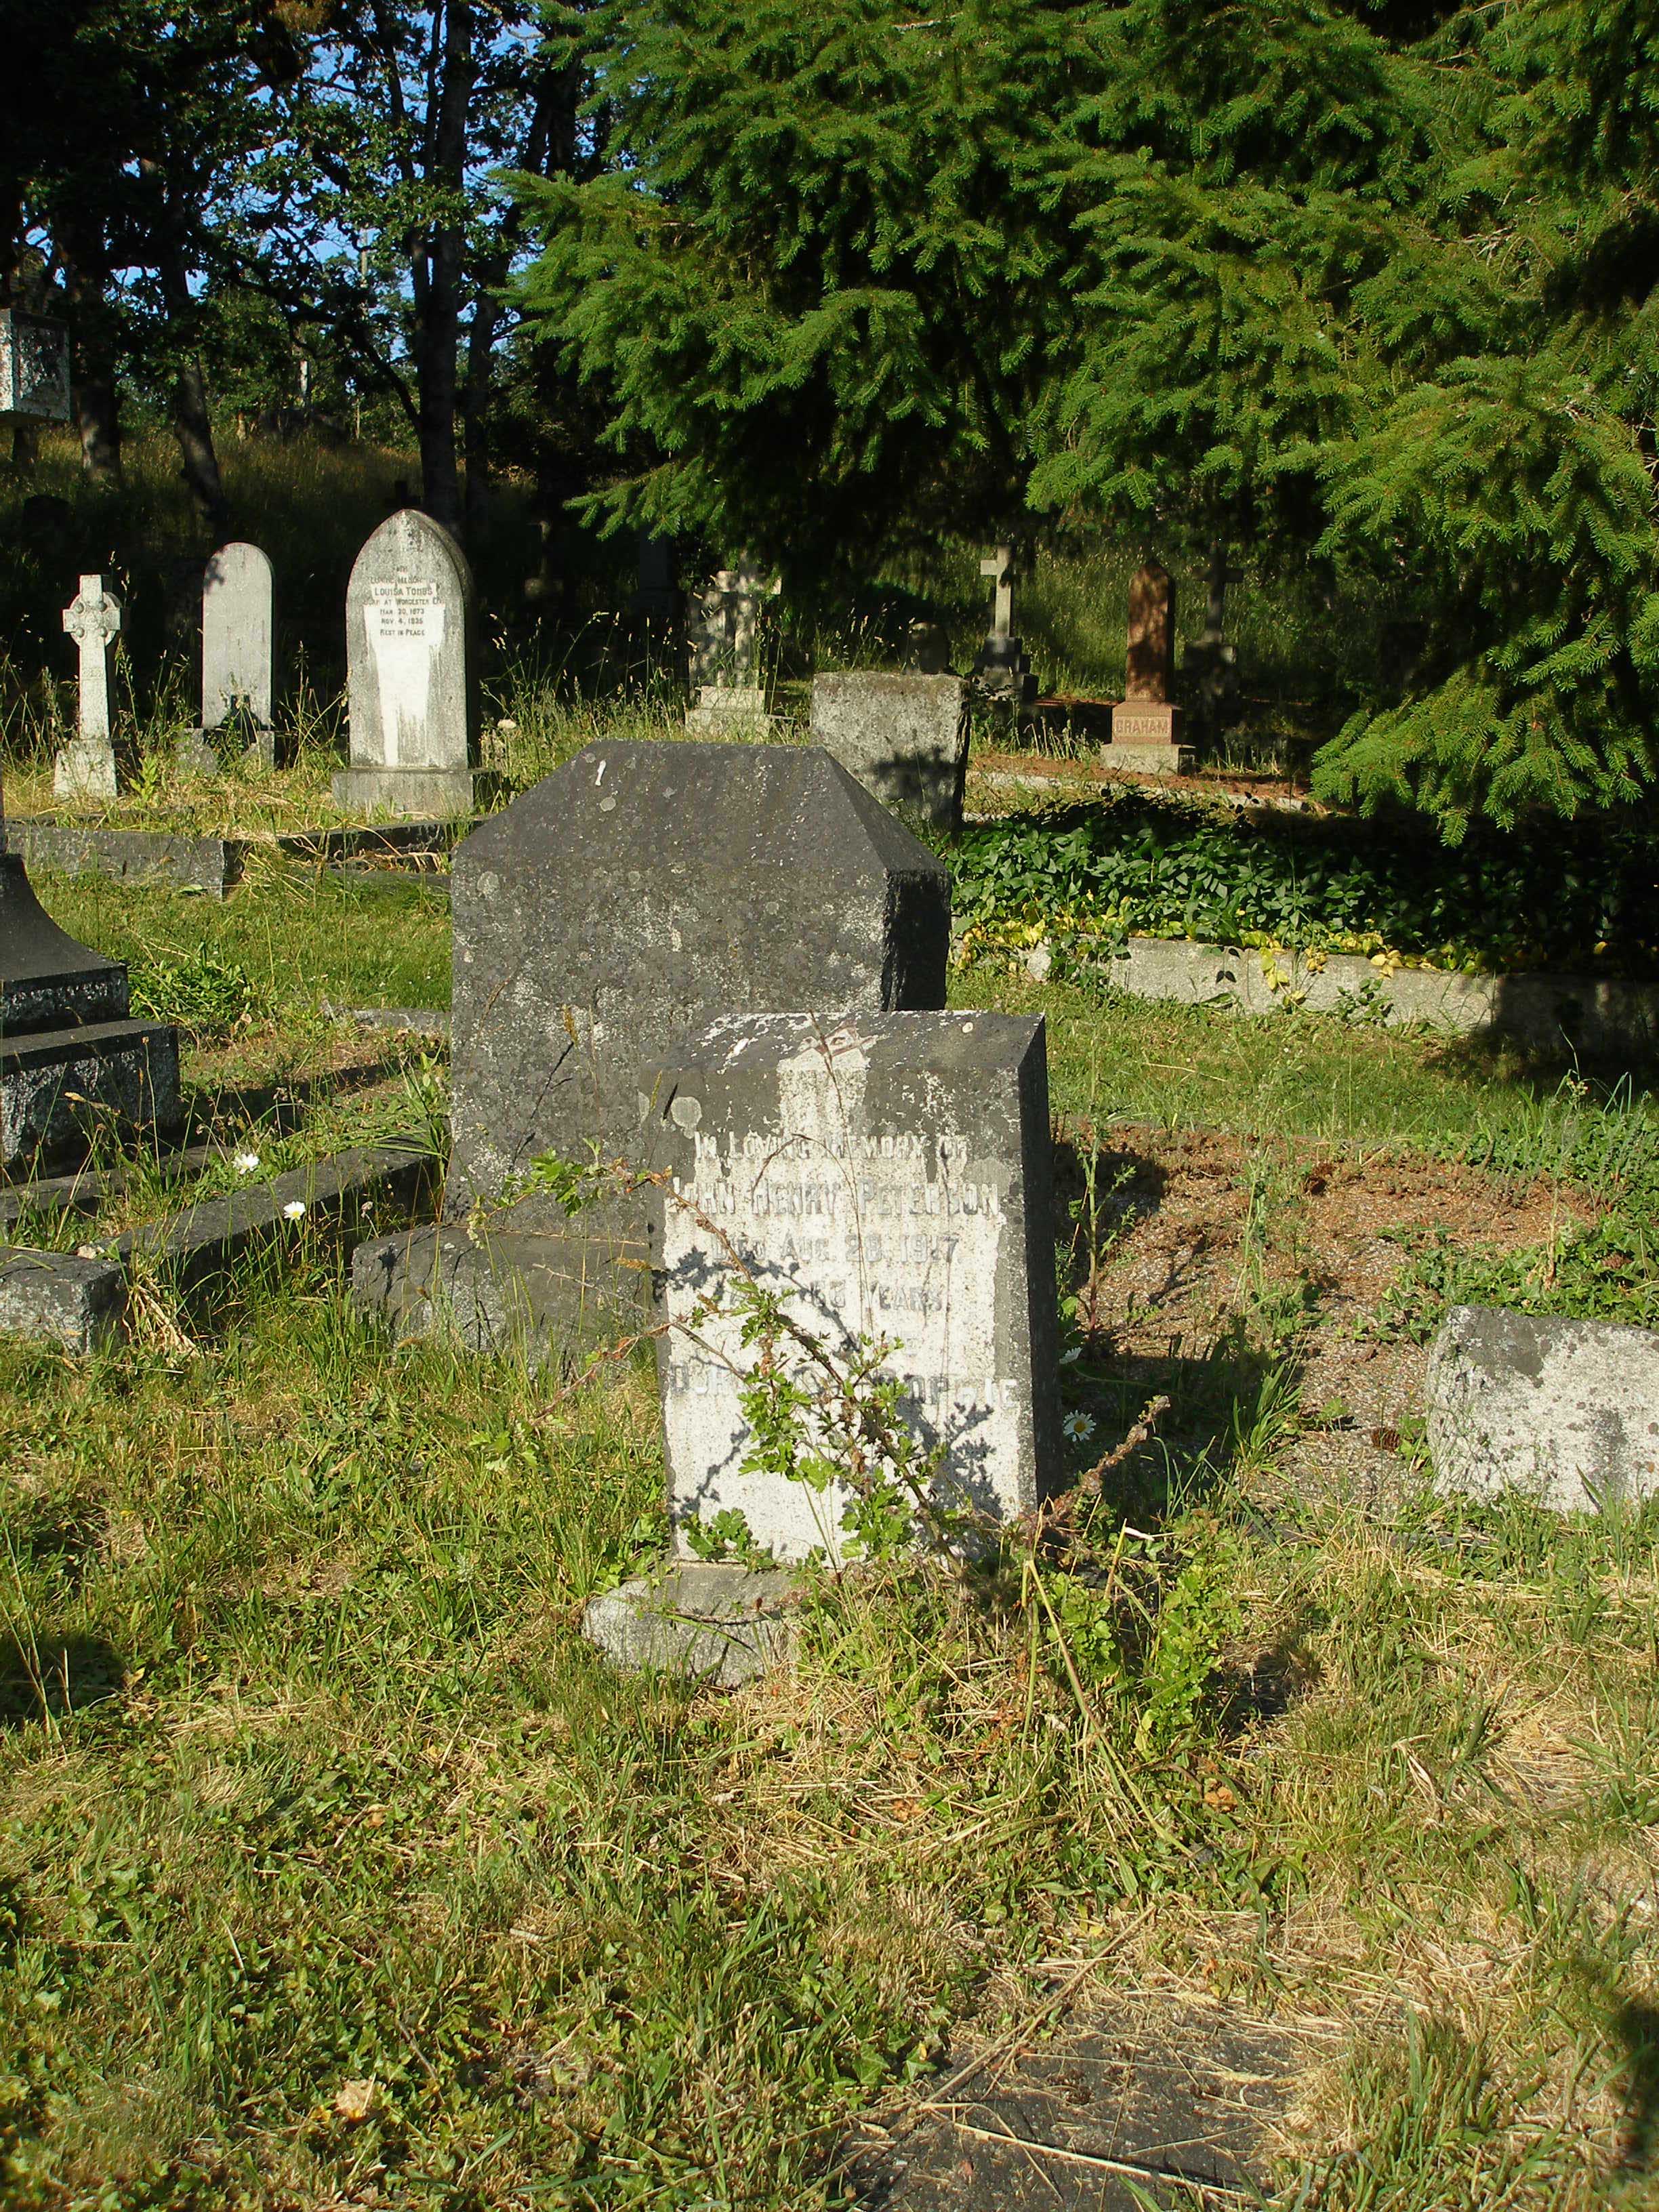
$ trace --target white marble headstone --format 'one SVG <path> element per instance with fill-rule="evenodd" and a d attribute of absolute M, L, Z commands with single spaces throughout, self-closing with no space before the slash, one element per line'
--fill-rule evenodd
<path fill-rule="evenodd" d="M 205 732 L 217 729 L 239 712 L 245 712 L 256 729 L 269 729 L 272 715 L 274 661 L 274 584 L 271 562 L 261 549 L 246 543 L 233 543 L 220 549 L 209 559 L 204 576 L 202 606 L 202 725 Z"/>
<path fill-rule="evenodd" d="M 351 573 L 347 596 L 349 701 L 351 763 L 355 769 L 465 769 L 471 757 L 471 711 L 470 657 L 472 581 L 464 555 L 447 530 L 417 509 L 404 509 L 387 519 L 364 544 Z"/>
<path fill-rule="evenodd" d="M 740 1394 L 761 1353 L 744 1340 L 744 1273 L 842 1360 L 866 1338 L 887 1346 L 882 1370 L 900 1383 L 905 1419 L 926 1448 L 943 1447 L 939 1494 L 1006 1520 L 1030 1510 L 1054 1480 L 1059 1446 L 1051 1168 L 1044 1029 L 1041 1018 L 956 1012 L 860 1016 L 835 1022 L 802 1013 L 730 1017 L 695 1035 L 654 1074 L 644 1096 L 644 1158 L 665 1174 L 653 1251 L 667 1331 L 658 1344 L 671 1516 L 682 1549 L 686 1523 L 737 1510 L 755 1539 L 782 1559 L 842 1553 L 845 1497 L 744 1467 L 753 1443 Z M 796 1343 L 781 1339 L 778 1355 L 788 1373 L 815 1380 Z"/>

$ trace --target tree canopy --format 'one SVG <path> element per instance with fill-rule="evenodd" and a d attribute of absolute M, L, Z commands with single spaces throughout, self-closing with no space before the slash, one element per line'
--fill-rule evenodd
<path fill-rule="evenodd" d="M 866 574 L 877 556 L 947 537 L 1130 542 L 1173 558 L 1215 544 L 1408 609 L 1416 619 L 1316 768 L 1332 796 L 1427 810 L 1447 827 L 1617 808 L 1651 797 L 1659 690 L 1658 378 L 1659 0 L 1509 0 L 1499 9 L 1400 0 L 89 0 L 20 24 L 0 101 L 0 292 L 70 316 L 82 447 L 92 474 L 118 471 L 122 388 L 166 407 L 206 531 L 225 528 L 211 404 L 349 404 L 417 444 L 425 504 L 458 531 L 477 523 L 492 462 L 537 455 L 544 508 L 574 495 L 603 526 L 645 526 L 770 556 L 797 580 Z"/>
<path fill-rule="evenodd" d="M 1408 592 L 1424 617 L 1423 641 L 1321 757 L 1323 787 L 1369 804 L 1404 798 L 1446 823 L 1618 805 L 1652 789 L 1659 639 L 1654 494 L 1656 11 L 1642 0 L 1524 0 L 1495 13 L 1348 9 L 1325 0 L 1173 7 L 1168 0 L 979 0 L 926 14 L 898 0 L 611 0 L 580 22 L 611 151 L 599 174 L 519 186 L 544 248 L 522 290 L 527 321 L 599 394 L 619 468 L 594 504 L 617 517 L 750 543 L 796 563 L 849 562 L 915 532 L 1107 530 L 1162 544 L 1217 537 Z"/>

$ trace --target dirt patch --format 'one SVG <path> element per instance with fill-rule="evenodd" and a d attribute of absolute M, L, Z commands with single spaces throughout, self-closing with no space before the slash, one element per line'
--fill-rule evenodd
<path fill-rule="evenodd" d="M 1146 1376 L 1148 1390 L 1211 1360 L 1243 1306 L 1279 1297 L 1306 1300 L 1293 1370 L 1304 1414 L 1329 1414 L 1322 1430 L 1291 1446 L 1291 1459 L 1343 1484 L 1374 1491 L 1385 1469 L 1398 1479 L 1401 1434 L 1421 1419 L 1427 1353 L 1423 1345 L 1370 1332 L 1365 1326 L 1423 1240 L 1442 1233 L 1463 1248 L 1478 1244 L 1501 1251 L 1544 1247 L 1596 1217 L 1592 1200 L 1541 1181 L 1525 1184 L 1410 1152 L 1251 1139 L 1204 1129 L 1174 1134 L 1119 1125 L 1094 1136 L 1086 1127 L 1063 1135 L 1058 1155 L 1060 1202 L 1071 1212 L 1079 1322 L 1097 1357 L 1123 1376 Z"/>
<path fill-rule="evenodd" d="M 1090 796 L 1109 785 L 1133 781 L 1163 792 L 1224 799 L 1237 805 L 1285 805 L 1321 815 L 1343 811 L 1313 800 L 1305 782 L 1278 775 L 1214 771 L 1187 775 L 1140 775 L 1118 765 L 1106 766 L 1099 758 L 1060 757 L 1052 753 L 1005 751 L 975 747 L 969 763 L 970 789 L 974 778 L 1018 780 L 1034 789 L 1049 786 L 1056 795 Z"/>

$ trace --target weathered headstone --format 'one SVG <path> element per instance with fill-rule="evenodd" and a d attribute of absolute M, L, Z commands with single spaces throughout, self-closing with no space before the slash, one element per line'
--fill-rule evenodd
<path fill-rule="evenodd" d="M 690 636 L 690 674 L 697 701 L 686 712 L 686 728 L 702 737 L 764 736 L 773 726 L 768 709 L 761 635 L 763 607 L 781 588 L 777 578 L 768 579 L 755 563 L 744 556 L 732 568 L 720 570 L 696 598 Z"/>
<path fill-rule="evenodd" d="M 1511 1491 L 1559 1513 L 1638 1503 L 1659 1491 L 1659 1334 L 1621 1324 L 1461 1306 L 1449 1311 L 1432 1348 L 1427 1378 L 1428 1443 L 1437 1486 L 1443 1492 L 1490 1498 Z"/>
<path fill-rule="evenodd" d="M 811 693 L 811 734 L 884 805 L 941 830 L 960 827 L 969 738 L 966 682 L 953 675 L 856 672 L 816 676 Z"/>
<path fill-rule="evenodd" d="M 77 599 L 63 612 L 63 629 L 76 644 L 79 657 L 76 736 L 58 750 L 54 765 L 54 792 L 58 796 L 114 798 L 117 793 L 115 762 L 111 734 L 109 656 L 122 623 L 122 607 L 100 574 L 82 574 Z"/>
<path fill-rule="evenodd" d="M 652 1250 L 665 1333 L 658 1345 L 672 1523 L 683 1553 L 688 1526 L 735 1510 L 756 1540 L 787 1561 L 819 1549 L 841 1557 L 847 1493 L 743 1468 L 755 1440 L 739 1400 L 762 1352 L 744 1340 L 756 1292 L 781 1300 L 783 1312 L 823 1349 L 820 1359 L 789 1334 L 777 1335 L 769 1355 L 811 1397 L 858 1362 L 861 1339 L 885 1345 L 880 1372 L 901 1384 L 903 1418 L 924 1451 L 944 1449 L 935 1496 L 1006 1521 L 1031 1510 L 1057 1477 L 1059 1447 L 1050 1129 L 1042 1018 L 943 1012 L 862 1016 L 832 1024 L 803 1013 L 768 1013 L 718 1020 L 645 1075 L 646 1158 L 668 1178 L 655 1200 Z"/>
<path fill-rule="evenodd" d="M 9 307 L 0 308 L 0 420 L 15 423 L 68 422 L 73 414 L 69 328 L 62 321 Z"/>
<path fill-rule="evenodd" d="M 1143 567 L 1130 581 L 1124 702 L 1113 711 L 1111 740 L 1102 755 L 1109 765 L 1120 764 L 1143 773 L 1177 773 L 1191 764 L 1180 744 L 1181 708 L 1172 702 L 1176 609 L 1175 586 L 1167 571 L 1154 562 Z"/>
<path fill-rule="evenodd" d="M 333 777 L 334 801 L 343 811 L 434 817 L 471 812 L 483 794 L 473 649 L 474 591 L 470 568 L 457 543 L 440 525 L 418 510 L 405 508 L 388 518 L 365 543 L 354 566 L 346 593 L 350 766 Z"/>
<path fill-rule="evenodd" d="M 275 626 L 273 570 L 269 557 L 257 546 L 238 542 L 220 548 L 207 562 L 201 586 L 202 722 L 200 733 L 185 742 L 185 764 L 204 769 L 217 765 L 210 739 L 228 725 L 238 726 L 246 737 L 246 751 L 263 769 L 275 769 L 273 710 Z"/>
<path fill-rule="evenodd" d="M 505 1198 L 542 1155 L 578 1163 L 629 1157 L 638 1136 L 638 1060 L 654 1039 L 665 1048 L 720 1013 L 784 1006 L 833 1015 L 943 1006 L 949 933 L 949 872 L 821 749 L 629 741 L 592 745 L 465 839 L 453 858 L 453 1149 L 445 1227 L 407 1258 L 365 1263 L 361 1289 L 417 1328 L 444 1303 L 464 1340 L 522 1333 L 556 1341 L 617 1302 L 618 1286 L 603 1240 L 639 1236 L 642 1206 L 615 1222 L 602 1209 L 571 1227 L 555 1199 L 527 1197 L 477 1225 L 471 1209 Z"/>
<path fill-rule="evenodd" d="M 980 573 L 993 583 L 992 624 L 981 648 L 976 665 L 981 686 L 994 698 L 1018 707 L 1029 704 L 1036 695 L 1036 684 L 1021 640 L 1014 629 L 1014 553 L 1011 545 L 1002 544 L 980 563 Z"/>
<path fill-rule="evenodd" d="M 179 1117 L 177 1031 L 167 1025 L 131 1019 L 127 969 L 70 938 L 41 909 L 19 855 L 7 851 L 3 804 L 0 799 L 0 1170 L 12 1174 L 82 1154 L 100 1131 L 127 1135 L 145 1128 L 171 1128 Z"/>

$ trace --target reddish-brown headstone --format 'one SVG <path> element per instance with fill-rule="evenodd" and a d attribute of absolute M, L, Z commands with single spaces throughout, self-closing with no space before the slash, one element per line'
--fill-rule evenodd
<path fill-rule="evenodd" d="M 1175 586 L 1166 569 L 1151 563 L 1135 574 L 1130 583 L 1125 696 L 1129 701 L 1167 702 L 1170 698 L 1173 668 L 1175 628 Z"/>

